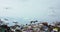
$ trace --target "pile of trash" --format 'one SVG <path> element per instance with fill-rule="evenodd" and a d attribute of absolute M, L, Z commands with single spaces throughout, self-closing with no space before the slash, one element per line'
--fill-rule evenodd
<path fill-rule="evenodd" d="M 1 20 L 0 20 L 0 32 L 60 32 L 60 22 L 57 22 L 52 24 L 48 24 L 48 22 L 43 22 L 42 23 L 40 22 L 40 23 L 34 23 L 39 21 L 31 21 L 30 24 L 26 24 L 26 25 L 18 25 L 18 24 L 15 24 L 16 25 L 8 26 L 7 24 L 2 24 Z M 33 22 L 34 24 L 32 24 Z M 2 24 L 2 25 L 1 24 Z"/>

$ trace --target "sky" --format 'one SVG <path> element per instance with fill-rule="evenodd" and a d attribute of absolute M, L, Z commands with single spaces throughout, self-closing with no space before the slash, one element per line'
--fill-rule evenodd
<path fill-rule="evenodd" d="M 60 14 L 59 16 L 60 10 L 59 12 L 60 8 L 60 0 L 0 0 L 0 17 L 4 17 L 17 18 L 21 18 L 25 20 L 34 20 L 45 21 L 49 21 L 47 22 L 52 21 L 60 21 L 59 18 L 60 20 Z"/>

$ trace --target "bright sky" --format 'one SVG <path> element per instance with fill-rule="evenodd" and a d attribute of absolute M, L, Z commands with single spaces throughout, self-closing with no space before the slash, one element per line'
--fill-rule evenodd
<path fill-rule="evenodd" d="M 12 17 L 10 18 L 14 17 L 18 18 L 17 17 L 30 20 L 34 19 L 37 20 L 35 19 L 39 20 L 43 20 L 41 19 L 46 20 L 47 20 L 60 19 L 60 17 L 57 16 L 60 16 L 59 13 L 60 13 L 59 9 L 60 11 L 60 0 L 0 0 L 0 16 L 3 17 Z M 9 9 L 6 9 L 7 8 Z"/>

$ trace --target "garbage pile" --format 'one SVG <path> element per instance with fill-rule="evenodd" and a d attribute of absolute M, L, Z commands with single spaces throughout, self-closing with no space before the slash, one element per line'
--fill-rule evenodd
<path fill-rule="evenodd" d="M 35 20 L 34 25 L 33 23 L 32 25 L 33 21 L 31 21 L 30 24 L 22 25 L 16 25 L 18 24 L 11 26 L 5 25 L 7 24 L 0 25 L 0 32 L 60 32 L 60 22 L 57 22 L 52 24 L 48 24 L 48 22 L 36 23 L 35 22 L 38 22 L 36 21 Z M 2 23 L 1 20 L 0 22 Z"/>

